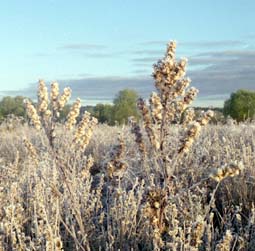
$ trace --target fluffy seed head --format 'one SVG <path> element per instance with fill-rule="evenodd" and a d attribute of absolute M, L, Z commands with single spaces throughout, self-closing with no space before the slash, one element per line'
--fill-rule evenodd
<path fill-rule="evenodd" d="M 210 178 L 211 178 L 216 181 L 219 182 L 224 179 L 228 177 L 233 177 L 239 175 L 244 168 L 244 166 L 242 162 L 239 162 L 235 161 L 229 164 L 226 164 L 219 168 L 213 170 L 211 174 L 210 173 Z"/>
<path fill-rule="evenodd" d="M 57 100 L 59 95 L 59 86 L 57 82 L 53 82 L 51 85 L 51 93 L 50 91 L 51 104 L 54 110 L 58 110 Z"/>
<path fill-rule="evenodd" d="M 58 103 L 58 109 L 61 110 L 62 110 L 70 98 L 71 96 L 71 90 L 68 86 L 66 89 L 65 87 L 62 94 L 59 98 Z"/>
<path fill-rule="evenodd" d="M 31 120 L 36 129 L 39 130 L 41 129 L 41 124 L 40 119 L 35 108 L 29 100 L 24 100 L 25 108 L 26 106 L 26 111 L 28 116 Z"/>
<path fill-rule="evenodd" d="M 44 81 L 43 80 L 39 80 L 38 95 L 38 111 L 41 113 L 45 113 L 47 111 L 48 105 L 48 91 Z"/>
<path fill-rule="evenodd" d="M 71 130 L 76 123 L 76 120 L 79 115 L 80 111 L 81 103 L 81 101 L 78 97 L 77 100 L 76 100 L 71 108 L 69 113 L 67 117 L 66 125 L 67 129 Z"/>

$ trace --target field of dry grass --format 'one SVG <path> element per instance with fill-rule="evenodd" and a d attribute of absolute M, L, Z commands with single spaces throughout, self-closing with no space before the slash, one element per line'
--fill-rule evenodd
<path fill-rule="evenodd" d="M 190 81 L 184 77 L 186 61 L 175 62 L 175 43 L 169 44 L 165 58 L 154 67 L 154 75 L 157 92 L 151 95 L 148 105 L 142 98 L 138 102 L 138 108 L 143 116 L 140 122 L 130 119 L 130 124 L 122 127 L 111 127 L 104 125 L 97 125 L 97 120 L 87 113 L 75 124 L 79 114 L 80 100 L 75 101 L 64 125 L 57 122 L 58 114 L 70 97 L 70 90 L 66 88 L 61 96 L 56 82 L 51 85 L 50 99 L 44 82 L 40 80 L 37 108 L 28 101 L 25 102 L 30 123 L 25 125 L 16 121 L 13 126 L 2 124 L 0 130 L 0 250 L 145 250 L 176 250 L 180 251 L 223 250 L 254 250 L 255 240 L 255 211 L 254 207 L 255 195 L 255 124 L 233 125 L 212 125 L 208 124 L 213 115 L 211 110 L 194 119 L 193 109 L 187 109 L 197 94 L 197 90 L 193 88 L 187 89 Z"/>
<path fill-rule="evenodd" d="M 255 177 L 254 173 L 255 167 L 255 125 L 233 126 L 207 126 L 188 154 L 179 161 L 171 160 L 168 164 L 175 166 L 175 174 L 171 176 L 167 188 L 161 188 L 161 170 L 155 164 L 153 155 L 142 162 L 129 127 L 120 128 L 110 127 L 102 125 L 97 127 L 84 156 L 73 154 L 68 144 L 70 135 L 61 131 L 61 139 L 58 160 L 66 171 L 62 173 L 52 155 L 44 135 L 26 126 L 21 126 L 13 131 L 1 130 L 0 161 L 1 176 L 0 197 L 1 209 L 0 218 L 1 250 L 60 250 L 62 246 L 68 250 L 152 250 L 158 245 L 162 245 L 162 250 L 213 250 L 225 240 L 225 245 L 233 245 L 235 250 L 253 250 L 255 238 L 254 233 L 254 223 Z M 234 160 L 242 160 L 245 168 L 238 177 L 228 177 L 221 181 L 211 203 L 211 197 L 218 183 L 211 179 L 207 179 L 213 168 L 217 168 Z M 114 146 L 119 146 L 117 138 L 119 134 L 123 136 L 123 154 L 120 160 L 127 165 L 121 177 L 108 178 L 104 168 L 106 164 L 111 158 L 110 154 Z M 169 152 L 173 152 L 178 141 L 178 128 L 169 128 Z M 24 146 L 23 137 L 32 142 L 36 151 L 29 150 Z M 160 229 L 155 233 L 155 225 L 159 225 Z M 218 250 L 232 250 L 227 248 Z M 85 156 L 93 156 L 93 159 Z"/>

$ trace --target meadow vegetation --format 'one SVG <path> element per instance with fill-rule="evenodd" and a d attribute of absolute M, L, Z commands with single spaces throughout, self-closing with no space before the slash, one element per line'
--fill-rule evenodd
<path fill-rule="evenodd" d="M 37 107 L 26 99 L 25 105 L 29 123 L 15 121 L 15 127 L 10 127 L 4 122 L 0 128 L 0 205 L 0 250 L 84 250 L 176 250 L 180 251 L 223 250 L 254 250 L 255 240 L 255 211 L 254 206 L 255 194 L 254 171 L 255 165 L 254 124 L 232 125 L 210 125 L 209 122 L 215 114 L 209 110 L 195 117 L 195 111 L 190 106 L 199 91 L 193 87 L 189 88 L 190 80 L 185 76 L 187 59 L 177 61 L 175 57 L 176 42 L 169 42 L 164 58 L 154 65 L 153 75 L 156 91 L 151 94 L 148 102 L 140 98 L 136 103 L 141 117 L 130 117 L 127 126 L 109 126 L 101 124 L 86 111 L 79 120 L 81 103 L 78 98 L 71 107 L 64 124 L 59 123 L 58 117 L 71 96 L 71 90 L 66 87 L 61 95 L 57 82 L 52 83 L 49 94 L 44 81 L 39 82 Z"/>

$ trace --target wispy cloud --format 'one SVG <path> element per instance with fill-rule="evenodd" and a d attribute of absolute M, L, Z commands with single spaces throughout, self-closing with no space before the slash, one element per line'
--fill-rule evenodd
<path fill-rule="evenodd" d="M 255 51 L 225 51 L 220 52 L 210 52 L 202 54 L 207 56 L 206 58 L 200 57 L 205 61 L 201 61 L 198 63 L 205 64 L 212 64 L 203 69 L 195 70 L 189 72 L 192 78 L 198 85 L 199 89 L 203 92 L 213 94 L 228 94 L 235 91 L 239 89 L 248 89 L 255 90 Z"/>
<path fill-rule="evenodd" d="M 43 58 L 44 57 L 48 57 L 52 55 L 53 54 L 39 52 L 39 53 L 34 54 L 33 56 L 36 57 Z"/>
<path fill-rule="evenodd" d="M 255 57 L 255 50 L 222 50 L 224 51 L 220 50 L 222 51 L 214 51 L 204 52 L 197 55 L 198 56 L 203 56 L 220 57 L 237 57 L 241 57 L 245 56 L 251 57 Z"/>
<path fill-rule="evenodd" d="M 138 49 L 140 50 L 135 50 L 131 52 L 132 54 L 137 55 L 155 55 L 159 56 L 157 55 L 162 55 L 162 50 L 145 49 Z"/>
<path fill-rule="evenodd" d="M 212 47 L 230 47 L 243 46 L 247 44 L 243 41 L 239 40 L 229 40 L 203 41 L 195 41 L 179 42 L 177 39 L 177 44 L 182 46 L 189 47 L 199 47 L 199 48 L 203 47 L 207 48 Z M 149 41 L 148 41 L 143 42 L 138 45 L 145 46 L 149 46 L 166 45 L 171 39 L 167 40 Z M 252 35 L 249 37 L 253 37 Z"/>
<path fill-rule="evenodd" d="M 247 35 L 246 34 L 245 38 L 249 39 L 253 39 L 251 40 L 255 39 L 255 33 L 251 33 Z"/>
<path fill-rule="evenodd" d="M 48 53 L 44 53 L 40 52 L 33 55 L 33 56 L 38 57 L 42 57 L 63 56 L 67 54 L 70 54 L 76 56 L 88 58 L 92 59 L 95 58 L 95 59 L 102 58 L 112 58 L 121 56 L 127 54 L 127 52 L 123 50 L 118 50 L 120 51 L 113 50 L 112 49 L 104 45 L 96 44 L 76 43 L 78 44 L 73 43 L 75 44 L 68 44 L 55 48 L 54 52 Z"/>
<path fill-rule="evenodd" d="M 154 63 L 158 61 L 158 57 L 143 57 L 139 58 L 136 58 L 132 59 L 133 62 L 138 63 Z"/>
<path fill-rule="evenodd" d="M 82 52 L 82 54 L 81 55 L 87 58 L 96 58 L 94 59 L 103 58 L 111 58 L 115 56 L 119 56 L 121 54 L 114 52 L 107 52 L 100 51 L 96 52 Z"/>
<path fill-rule="evenodd" d="M 144 69 L 137 69 L 132 71 L 132 73 L 138 75 L 136 74 L 141 75 L 146 75 L 144 74 L 149 75 L 150 74 L 150 70 L 148 67 Z"/>
<path fill-rule="evenodd" d="M 227 59 L 223 57 L 208 57 L 210 56 L 205 57 L 193 56 L 195 57 L 191 57 L 188 59 L 189 67 L 198 66 L 196 65 L 203 66 L 210 65 L 219 63 L 227 61 L 229 59 Z"/>
<path fill-rule="evenodd" d="M 217 41 L 200 41 L 182 42 L 178 43 L 183 46 L 192 47 L 199 47 L 199 48 L 203 47 L 207 48 L 216 47 L 231 47 L 242 46 L 246 45 L 246 43 L 240 40 L 221 40 Z"/>
<path fill-rule="evenodd" d="M 117 57 L 126 53 L 127 52 L 118 50 L 120 51 L 113 50 L 109 47 L 105 45 L 101 44 L 97 44 L 79 43 L 75 43 L 71 44 L 68 44 L 61 46 L 57 48 L 57 51 L 63 51 L 67 53 L 71 53 L 77 55 L 83 56 L 87 58 L 110 58 Z"/>
<path fill-rule="evenodd" d="M 139 43 L 138 45 L 144 46 L 148 46 L 161 45 L 167 44 L 169 41 L 167 40 L 163 41 L 165 40 L 155 40 L 151 41 L 147 41 Z"/>
<path fill-rule="evenodd" d="M 64 50 L 80 50 L 78 51 L 85 50 L 103 50 L 107 49 L 107 46 L 106 45 L 98 44 L 82 43 L 69 43 L 71 44 L 66 44 L 57 48 L 57 49 Z"/>
<path fill-rule="evenodd" d="M 214 70 L 221 69 L 221 71 L 225 70 L 225 72 L 229 71 L 232 73 L 232 77 L 234 72 L 238 72 L 249 69 L 247 70 L 251 71 L 251 75 L 255 69 L 255 50 L 230 50 L 232 51 L 227 51 L 207 52 L 201 53 L 195 56 L 190 58 L 190 65 L 197 65 L 206 66 L 210 65 L 210 67 L 206 69 Z"/>

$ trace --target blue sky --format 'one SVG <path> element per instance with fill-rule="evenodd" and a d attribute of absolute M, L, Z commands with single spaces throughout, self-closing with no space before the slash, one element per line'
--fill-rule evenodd
<path fill-rule="evenodd" d="M 134 88 L 143 96 L 147 96 L 153 88 L 153 81 L 150 75 L 152 71 L 152 64 L 164 55 L 166 42 L 173 39 L 178 41 L 177 54 L 178 58 L 184 56 L 189 59 L 188 74 L 192 80 L 192 84 L 200 89 L 197 105 L 207 105 L 220 106 L 230 93 L 240 88 L 255 89 L 255 1 L 251 0 L 222 1 L 216 0 L 172 1 L 160 0 L 156 1 L 144 0 L 137 1 L 131 0 L 80 1 L 54 0 L 35 1 L 29 0 L 12 0 L 0 2 L 1 57 L 0 62 L 0 95 L 23 95 L 32 96 L 35 92 L 38 78 L 48 81 L 58 80 L 62 86 L 71 86 L 73 90 L 73 97 L 80 96 L 85 104 L 93 104 L 97 102 L 110 102 L 116 92 L 124 88 Z"/>

